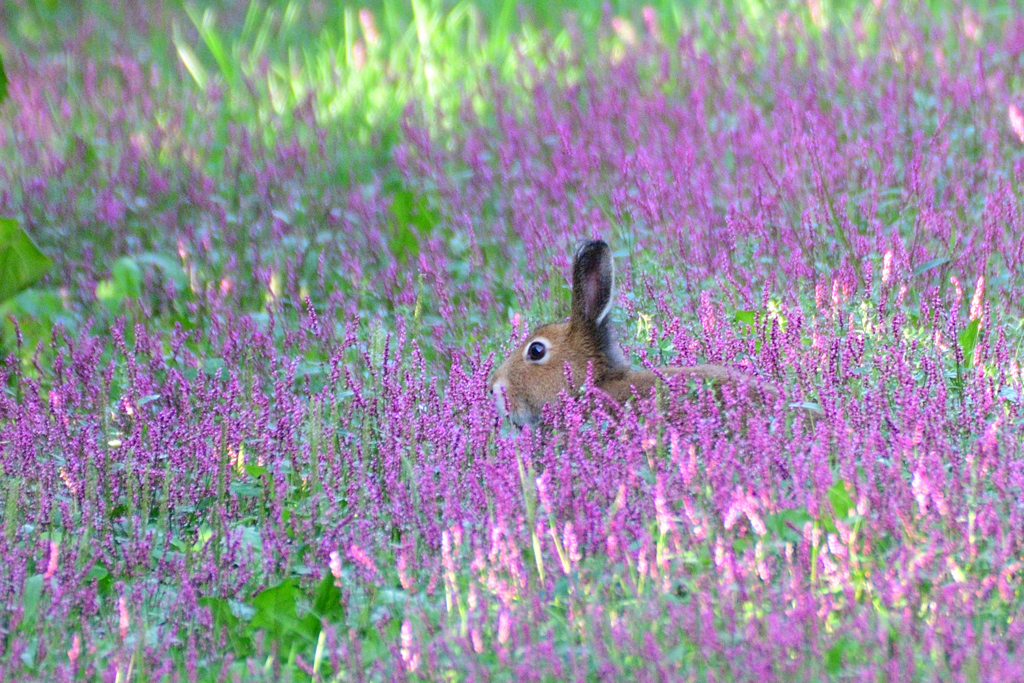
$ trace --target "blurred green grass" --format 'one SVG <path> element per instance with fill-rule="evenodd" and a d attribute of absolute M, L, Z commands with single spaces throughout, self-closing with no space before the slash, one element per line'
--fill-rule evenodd
<path fill-rule="evenodd" d="M 486 78 L 528 84 L 530 69 L 544 69 L 557 59 L 576 60 L 559 67 L 559 78 L 572 78 L 587 64 L 599 66 L 645 38 L 644 7 L 654 8 L 658 40 L 669 44 L 686 31 L 710 54 L 725 54 L 739 42 L 755 60 L 770 57 L 777 19 L 784 14 L 799 25 L 809 41 L 828 41 L 827 30 L 838 29 L 850 36 L 855 21 L 866 50 L 879 47 L 875 4 L 840 0 L 722 0 L 712 6 L 693 0 L 681 2 L 486 2 L 435 0 L 382 0 L 354 3 L 236 0 L 154 3 L 36 0 L 15 0 L 0 5 L 0 49 L 16 78 L 19 62 L 63 56 L 68 66 L 68 81 L 54 85 L 66 89 L 72 102 L 80 91 L 85 59 L 100 63 L 125 57 L 159 73 L 153 120 L 173 119 L 184 91 L 212 94 L 184 111 L 186 120 L 176 127 L 173 152 L 152 155 L 153 165 L 171 167 L 196 159 L 217 183 L 217 191 L 232 208 L 251 185 L 251 178 L 226 177 L 224 160 L 235 143 L 231 127 L 245 126 L 266 148 L 291 139 L 310 151 L 320 143 L 327 150 L 305 177 L 303 192 L 319 194 L 372 179 L 382 181 L 384 195 L 404 197 L 421 189 L 406 187 L 392 160 L 391 149 L 401 138 L 401 123 L 410 103 L 422 109 L 428 125 L 444 129 L 467 102 L 484 114 L 492 104 L 477 88 Z M 109 181 L 96 167 L 117 154 L 125 138 L 95 139 L 97 111 L 78 106 L 66 119 L 53 148 L 86 151 L 83 174 L 62 179 L 63 183 L 99 187 Z M 97 226 L 88 237 L 109 262 L 126 252 L 148 253 L 162 248 L 148 222 L 156 209 L 147 206 L 131 224 L 129 243 Z M 956 12 L 942 11 L 946 4 L 935 0 L 923 3 L 901 2 L 904 6 L 936 14 L 939 21 L 962 21 L 966 10 L 997 24 L 1012 8 L 1008 2 L 970 2 Z M 0 160 L 14 176 L 21 170 L 18 147 L 0 148 Z M 227 250 L 209 255 L 209 282 L 219 281 Z M 315 236 L 318 220 L 304 215 L 296 222 Z M 152 121 L 131 121 L 144 139 Z M 522 87 L 505 90 L 526 101 L 530 92 Z M 49 224 L 54 245 L 68 237 Z M 391 302 L 371 300 L 367 307 L 384 310 Z"/>
<path fill-rule="evenodd" d="M 737 40 L 750 41 L 754 57 L 774 48 L 768 39 L 781 16 L 800 21 L 810 40 L 819 39 L 822 29 L 858 24 L 869 44 L 877 34 L 875 5 L 847 0 L 724 0 L 711 9 L 698 0 L 641 2 L 629 1 L 478 2 L 467 0 L 369 0 L 364 3 L 349 3 L 248 0 L 232 1 L 147 3 L 40 0 L 17 0 L 0 5 L 0 52 L 21 54 L 28 60 L 63 53 L 100 60 L 114 56 L 129 57 L 204 91 L 213 88 L 222 95 L 221 119 L 257 130 L 267 143 L 297 130 L 296 118 L 312 112 L 320 126 L 329 126 L 351 147 L 387 149 L 407 104 L 415 100 L 440 116 L 432 124 L 441 125 L 469 98 L 478 111 L 489 104 L 473 94 L 482 79 L 523 77 L 524 67 L 541 68 L 570 52 L 584 59 L 595 51 L 613 55 L 646 36 L 644 8 L 654 9 L 659 40 L 673 41 L 684 31 L 695 33 L 705 50 Z M 979 16 L 1000 16 L 1010 11 L 1009 2 L 970 2 L 963 6 Z M 935 12 L 947 4 L 939 0 L 901 3 L 920 12 Z M 384 161 L 371 153 L 370 164 Z"/>

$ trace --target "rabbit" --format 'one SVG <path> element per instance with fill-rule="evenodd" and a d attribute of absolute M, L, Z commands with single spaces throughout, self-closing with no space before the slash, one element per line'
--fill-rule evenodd
<path fill-rule="evenodd" d="M 540 421 L 543 405 L 557 402 L 561 390 L 578 391 L 590 367 L 594 384 L 616 403 L 621 404 L 634 396 L 647 398 L 659 378 L 669 379 L 679 375 L 708 381 L 717 386 L 728 384 L 745 391 L 752 405 L 762 405 L 779 395 L 776 386 L 721 365 L 706 364 L 687 367 L 666 366 L 654 371 L 632 369 L 615 340 L 609 314 L 613 308 L 614 266 L 610 248 L 603 240 L 586 241 L 577 249 L 573 264 L 571 312 L 567 321 L 546 324 L 539 327 L 494 371 L 488 383 L 499 413 L 508 416 L 518 425 L 535 425 Z M 564 371 L 567 362 L 570 368 L 571 387 Z"/>

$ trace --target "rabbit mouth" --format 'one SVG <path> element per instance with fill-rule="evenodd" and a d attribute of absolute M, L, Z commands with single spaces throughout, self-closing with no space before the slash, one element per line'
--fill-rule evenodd
<path fill-rule="evenodd" d="M 514 411 L 508 415 L 513 423 L 519 427 L 522 427 L 527 425 L 534 427 L 540 422 L 540 415 L 525 411 Z"/>
<path fill-rule="evenodd" d="M 539 422 L 540 415 L 536 412 L 515 404 L 507 399 L 508 386 L 506 380 L 502 379 L 496 381 L 492 384 L 491 391 L 498 415 L 502 418 L 508 418 L 515 424 L 520 427 L 527 425 L 534 426 Z"/>

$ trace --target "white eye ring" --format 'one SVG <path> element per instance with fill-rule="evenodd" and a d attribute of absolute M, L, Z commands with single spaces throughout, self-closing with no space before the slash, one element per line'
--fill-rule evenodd
<path fill-rule="evenodd" d="M 549 340 L 543 337 L 536 337 L 527 344 L 523 352 L 523 357 L 525 362 L 533 364 L 544 364 L 550 359 L 550 344 Z M 531 351 L 535 352 L 531 356 Z"/>

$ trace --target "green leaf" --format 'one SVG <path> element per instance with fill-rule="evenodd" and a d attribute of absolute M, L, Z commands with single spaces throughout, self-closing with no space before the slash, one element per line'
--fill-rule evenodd
<path fill-rule="evenodd" d="M 803 537 L 803 528 L 805 523 L 813 521 L 813 516 L 804 508 L 782 509 L 777 513 L 765 516 L 764 521 L 767 528 L 778 540 L 798 543 Z"/>
<path fill-rule="evenodd" d="M 312 613 L 306 613 L 299 623 L 297 630 L 302 633 L 306 640 L 313 642 L 318 638 L 321 630 L 321 619 Z"/>
<path fill-rule="evenodd" d="M 215 627 L 226 626 L 230 629 L 238 628 L 238 618 L 231 611 L 228 601 L 221 598 L 206 597 L 208 598 L 202 598 L 197 601 L 200 606 L 208 607 L 214 620 Z"/>
<path fill-rule="evenodd" d="M 44 578 L 42 574 L 35 574 L 27 579 L 25 582 L 22 600 L 22 615 L 23 623 L 30 626 L 35 624 L 38 614 L 38 609 L 44 583 Z"/>
<path fill-rule="evenodd" d="M 173 41 L 180 59 L 193 78 L 200 89 L 205 90 L 208 77 L 206 71 L 201 62 L 192 49 L 184 40 L 181 36 L 177 25 L 175 25 L 173 32 Z"/>
<path fill-rule="evenodd" d="M 121 299 L 118 295 L 112 280 L 102 280 L 96 284 L 96 296 L 98 300 L 112 309 L 116 308 Z"/>
<path fill-rule="evenodd" d="M 235 496 L 242 497 L 254 497 L 259 496 L 262 492 L 262 488 L 253 484 L 235 481 L 232 481 L 230 485 L 230 490 Z"/>
<path fill-rule="evenodd" d="M 299 595 L 297 578 L 291 578 L 260 592 L 253 598 L 252 603 L 255 613 L 250 623 L 251 628 L 255 630 L 264 630 L 270 638 L 281 639 L 293 632 L 298 624 L 297 603 Z"/>
<path fill-rule="evenodd" d="M 110 573 L 103 565 L 97 564 L 92 567 L 85 577 L 86 581 L 102 581 L 110 577 Z"/>
<path fill-rule="evenodd" d="M 333 575 L 327 572 L 317 588 L 313 598 L 313 611 L 317 616 L 335 621 L 341 620 L 344 615 L 344 610 L 341 604 L 341 591 L 335 584 Z"/>
<path fill-rule="evenodd" d="M 199 11 L 186 5 L 186 12 L 193 23 L 197 32 L 200 36 L 216 62 L 223 76 L 228 83 L 232 84 L 236 83 L 236 75 L 235 60 L 231 58 L 223 41 L 214 26 L 214 16 L 211 10 L 207 9 L 200 15 Z M 179 55 L 182 49 L 179 45 Z M 183 61 L 186 58 L 182 54 Z"/>
<path fill-rule="evenodd" d="M 253 465 L 245 464 L 244 469 L 247 474 L 253 477 L 258 477 L 268 472 L 267 468 L 257 465 Z"/>
<path fill-rule="evenodd" d="M 140 267 L 134 260 L 128 257 L 121 257 L 114 265 L 112 269 L 112 276 L 116 285 L 125 296 L 133 298 L 137 298 L 141 293 L 142 276 Z"/>
<path fill-rule="evenodd" d="M 80 163 L 81 167 L 85 174 L 91 174 L 95 169 L 99 159 L 94 146 L 77 134 L 70 137 L 66 154 L 69 159 L 76 159 Z"/>
<path fill-rule="evenodd" d="M 843 667 L 844 659 L 844 655 L 857 644 L 846 637 L 840 637 L 834 645 L 825 652 L 824 661 L 824 665 L 827 672 L 832 675 L 836 675 L 840 673 Z"/>
<path fill-rule="evenodd" d="M 400 188 L 393 194 L 391 208 L 393 231 L 389 246 L 396 256 L 406 262 L 418 255 L 420 236 L 429 237 L 433 232 L 439 218 L 436 212 L 430 208 L 427 197 L 405 188 Z"/>
<path fill-rule="evenodd" d="M 226 365 L 223 359 L 218 357 L 204 359 L 203 366 L 203 370 L 209 377 L 215 377 L 220 370 Z"/>
<path fill-rule="evenodd" d="M 25 231 L 12 218 L 0 218 L 0 302 L 7 300 L 40 280 L 52 266 L 52 262 L 36 245 Z"/>
<path fill-rule="evenodd" d="M 757 311 L 737 310 L 734 315 L 734 322 L 739 323 L 740 329 L 740 333 L 751 336 L 755 333 L 756 327 Z M 759 352 L 763 341 L 759 338 L 755 340 L 755 352 Z"/>
<path fill-rule="evenodd" d="M 736 310 L 734 317 L 734 321 L 753 328 L 755 326 L 756 314 L 754 311 Z"/>
<path fill-rule="evenodd" d="M 0 55 L 0 105 L 7 98 L 8 90 L 8 80 L 3 65 L 2 55 Z"/>
<path fill-rule="evenodd" d="M 148 252 L 136 256 L 135 259 L 138 263 L 155 267 L 165 277 L 172 281 L 180 291 L 187 291 L 189 287 L 189 279 L 183 268 L 178 260 L 165 254 Z"/>
<path fill-rule="evenodd" d="M 320 630 L 320 617 L 309 612 L 300 619 L 298 615 L 298 601 L 301 596 L 298 577 L 292 577 L 257 594 L 251 602 L 255 613 L 248 626 L 253 632 L 262 630 L 270 640 L 277 641 L 282 655 L 296 652 L 302 648 L 314 645 Z"/>
<path fill-rule="evenodd" d="M 324 362 L 313 362 L 301 359 L 296 369 L 295 378 L 297 380 L 307 376 L 317 377 L 325 374 L 327 369 Z"/>
<path fill-rule="evenodd" d="M 64 305 L 59 292 L 52 290 L 31 289 L 23 292 L 14 298 L 10 300 L 9 304 L 14 310 L 32 318 L 43 319 L 53 319 L 64 313 Z"/>
<path fill-rule="evenodd" d="M 939 257 L 930 260 L 917 267 L 911 274 L 911 278 L 917 277 L 917 276 L 948 263 L 952 260 L 948 257 Z"/>
<path fill-rule="evenodd" d="M 805 401 L 803 402 L 793 402 L 789 404 L 789 407 L 793 409 L 801 409 L 813 413 L 820 414 L 824 414 L 820 404 L 815 402 Z"/>
<path fill-rule="evenodd" d="M 959 341 L 966 366 L 973 366 L 973 359 L 974 351 L 979 337 L 980 327 L 980 319 L 975 319 L 969 323 L 959 336 Z"/>
<path fill-rule="evenodd" d="M 855 509 L 855 504 L 850 495 L 851 488 L 849 484 L 843 480 L 839 480 L 828 490 L 828 496 L 833 508 L 837 520 L 846 519 L 850 510 Z"/>
<path fill-rule="evenodd" d="M 214 621 L 214 627 L 217 632 L 214 636 L 219 638 L 219 633 L 222 628 L 226 630 L 228 639 L 237 656 L 244 657 L 252 653 L 251 639 L 239 632 L 239 620 L 232 611 L 229 602 L 222 598 L 207 597 L 197 601 L 200 606 L 204 606 L 209 608 Z"/>
<path fill-rule="evenodd" d="M 263 550 L 262 538 L 258 529 L 250 526 L 242 526 L 242 537 L 241 537 L 244 547 L 258 552 Z"/>
<path fill-rule="evenodd" d="M 35 348 L 39 342 L 49 339 L 55 324 L 60 321 L 69 331 L 74 332 L 78 326 L 78 321 L 64 309 L 62 296 L 55 290 L 34 288 L 30 288 L 0 304 L 0 346 L 8 352 L 16 337 L 15 326 L 11 319 L 16 320 L 23 340 L 23 348 L 30 349 Z"/>
<path fill-rule="evenodd" d="M 122 257 L 116 261 L 111 270 L 111 278 L 97 283 L 96 290 L 97 299 L 112 309 L 117 309 L 126 298 L 137 299 L 141 294 L 142 276 L 141 269 L 134 259 L 127 257 Z"/>

